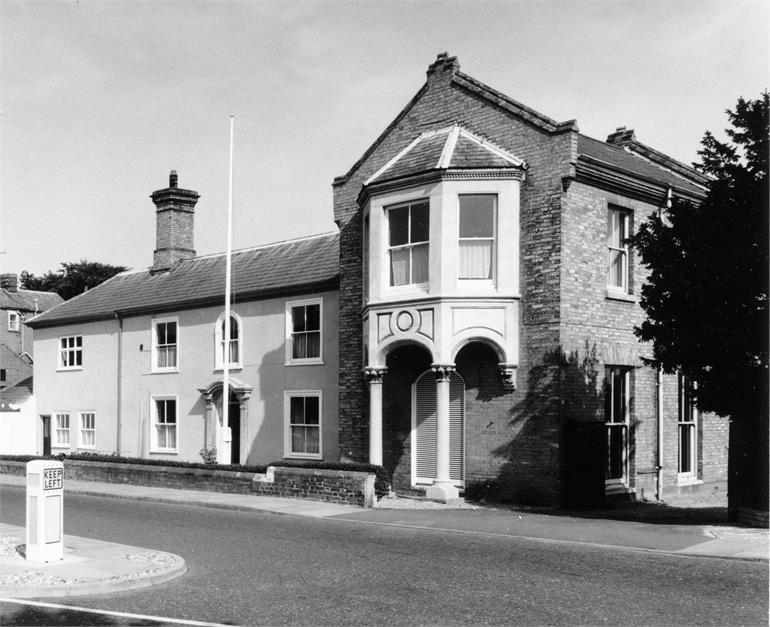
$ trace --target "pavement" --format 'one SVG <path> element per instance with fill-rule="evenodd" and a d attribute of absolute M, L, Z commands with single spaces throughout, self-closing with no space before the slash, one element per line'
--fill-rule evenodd
<path fill-rule="evenodd" d="M 678 509 L 658 506 L 634 506 L 587 513 L 463 503 L 451 506 L 415 499 L 385 498 L 372 509 L 307 500 L 96 482 L 68 480 L 65 486 L 65 509 L 67 493 L 91 495 L 326 519 L 338 522 L 391 526 L 435 532 L 514 537 L 539 542 L 589 546 L 680 556 L 684 558 L 701 557 L 767 562 L 770 555 L 768 530 L 728 525 L 714 509 Z M 174 554 L 73 536 L 64 532 L 64 559 L 55 563 L 37 564 L 26 561 L 24 554 L 25 528 L 0 523 L 0 598 L 58 597 L 122 591 L 159 584 L 180 576 L 187 572 L 184 558 Z M 25 477 L 0 474 L 0 485 L 24 489 Z"/>

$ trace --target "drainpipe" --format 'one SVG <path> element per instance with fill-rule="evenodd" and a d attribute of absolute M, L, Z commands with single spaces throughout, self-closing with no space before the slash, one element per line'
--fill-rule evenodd
<path fill-rule="evenodd" d="M 656 405 L 657 423 L 656 481 L 656 498 L 659 502 L 663 497 L 663 446 L 664 442 L 663 431 L 663 375 L 662 368 L 658 365 L 657 372 L 657 401 Z M 666 193 L 665 207 L 660 207 L 657 214 L 664 219 L 664 212 L 671 208 L 672 203 L 673 191 L 671 186 L 669 186 Z"/>
<path fill-rule="evenodd" d="M 658 501 L 662 500 L 662 481 L 663 459 L 663 386 L 662 369 L 658 366 L 657 373 L 657 437 L 656 484 L 656 498 Z"/>
<path fill-rule="evenodd" d="M 122 384 L 122 344 L 123 320 L 116 310 L 114 314 L 118 324 L 117 347 L 117 391 L 116 414 L 116 426 L 117 430 L 116 441 L 116 452 L 120 456 L 122 443 L 121 441 L 122 423 L 121 406 Z"/>

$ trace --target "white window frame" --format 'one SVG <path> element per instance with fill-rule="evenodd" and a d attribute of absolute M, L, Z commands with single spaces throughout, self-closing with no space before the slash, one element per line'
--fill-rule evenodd
<path fill-rule="evenodd" d="M 8 331 L 15 332 L 20 332 L 21 317 L 18 311 L 13 310 L 9 310 L 7 313 L 7 325 Z"/>
<path fill-rule="evenodd" d="M 605 478 L 605 484 L 607 488 L 620 487 L 629 487 L 630 407 L 631 395 L 631 367 L 612 365 L 605 365 L 605 382 L 608 386 L 607 392 L 610 396 L 609 404 L 610 414 L 605 416 L 606 442 L 608 453 L 607 463 L 609 468 L 609 458 L 612 439 L 610 435 L 612 429 L 622 430 L 622 461 L 623 467 L 622 478 Z M 623 378 L 623 386 L 625 393 L 623 400 L 623 413 L 622 420 L 615 420 L 614 412 L 615 406 L 615 382 L 614 371 L 621 371 Z"/>
<path fill-rule="evenodd" d="M 180 356 L 180 329 L 179 320 L 177 316 L 171 317 L 156 318 L 152 320 L 151 337 L 151 345 L 152 349 L 151 354 L 151 372 L 156 373 L 174 373 L 179 372 Z M 176 362 L 174 366 L 170 366 L 162 367 L 158 366 L 159 347 L 157 343 L 157 327 L 161 324 L 168 324 L 175 323 L 176 327 Z M 163 346 L 171 346 L 169 343 Z"/>
<path fill-rule="evenodd" d="M 57 370 L 61 371 L 76 370 L 82 370 L 84 359 L 84 340 L 82 335 L 71 335 L 67 336 L 60 336 L 57 340 Z M 75 357 L 79 352 L 80 356 L 80 364 L 70 364 L 69 361 L 78 361 Z M 66 347 L 62 344 L 66 342 Z"/>
<path fill-rule="evenodd" d="M 323 458 L 323 394 L 322 390 L 284 390 L 284 458 L 322 460 Z M 291 398 L 300 397 L 304 398 L 313 397 L 318 398 L 318 431 L 319 453 L 292 452 L 291 413 L 290 406 Z"/>
<path fill-rule="evenodd" d="M 72 444 L 72 425 L 71 420 L 72 412 L 60 410 L 53 413 L 52 419 L 52 429 L 51 448 L 71 448 Z M 60 442 L 60 434 L 63 434 L 66 433 L 67 442 Z M 66 417 L 66 427 L 61 427 L 60 418 L 63 418 Z"/>
<path fill-rule="evenodd" d="M 678 377 L 678 394 L 679 398 L 677 422 L 677 483 L 681 485 L 691 484 L 698 482 L 698 432 L 700 416 L 697 408 L 691 400 L 686 398 L 688 388 L 686 377 L 680 373 Z M 691 431 L 689 450 L 691 465 L 691 470 L 682 472 L 682 429 Z"/>
<path fill-rule="evenodd" d="M 431 217 L 431 207 L 430 198 L 422 196 L 411 200 L 402 202 L 384 207 L 385 213 L 385 223 L 386 238 L 385 242 L 387 251 L 386 265 L 387 273 L 387 286 L 392 290 L 400 290 L 417 287 L 424 288 L 430 284 L 430 265 L 431 243 L 430 239 Z M 409 243 L 395 246 L 390 246 L 390 211 L 409 208 L 408 231 L 409 229 Z M 412 206 L 427 204 L 428 210 L 428 240 L 416 242 L 411 242 L 411 235 L 412 225 L 411 220 Z M 397 250 L 406 250 L 409 249 L 409 281 L 395 286 L 392 281 L 392 251 Z M 416 282 L 412 280 L 414 267 L 412 252 L 415 246 L 427 246 L 427 270 L 428 278 L 424 281 Z"/>
<path fill-rule="evenodd" d="M 224 366 L 224 358 L 225 348 L 223 342 L 224 331 L 223 327 L 225 318 L 225 312 L 222 312 L 217 319 L 215 327 L 215 370 L 222 370 Z M 228 364 L 230 369 L 241 369 L 243 362 L 243 350 L 244 346 L 243 337 L 243 325 L 240 317 L 234 311 L 230 311 L 231 325 L 234 321 L 237 325 L 238 335 L 235 341 L 237 346 L 238 360 L 234 362 L 229 360 Z M 229 349 L 227 353 L 229 357 Z"/>
<path fill-rule="evenodd" d="M 176 454 L 179 450 L 180 434 L 180 422 L 179 418 L 180 412 L 179 399 L 178 395 L 152 395 L 150 402 L 150 411 L 151 415 L 150 426 L 150 453 Z M 158 420 L 157 401 L 169 401 L 171 400 L 175 401 L 175 447 L 161 447 L 158 443 L 158 428 L 159 424 Z"/>
<path fill-rule="evenodd" d="M 631 275 L 630 248 L 626 240 L 631 237 L 632 217 L 632 211 L 611 204 L 608 208 L 607 221 L 607 246 L 608 250 L 607 281 L 607 292 L 629 295 L 631 291 Z M 613 254 L 620 254 L 622 261 L 622 285 L 613 285 L 612 280 L 612 262 Z M 613 225 L 615 215 L 621 220 L 620 227 L 621 234 L 619 247 L 612 243 Z"/>
<path fill-rule="evenodd" d="M 87 449 L 96 449 L 96 441 L 95 437 L 96 431 L 96 412 L 89 410 L 87 411 L 82 411 L 78 412 L 78 448 Z M 86 429 L 84 421 L 87 416 L 90 416 L 92 421 L 92 427 Z M 86 443 L 84 435 L 91 432 L 93 441 L 92 443 Z"/>
<path fill-rule="evenodd" d="M 285 325 L 286 343 L 285 365 L 319 365 L 324 363 L 323 358 L 324 350 L 324 311 L 323 298 L 312 298 L 286 302 L 285 313 Z M 292 309 L 295 307 L 306 307 L 312 305 L 319 305 L 319 354 L 317 357 L 301 358 L 293 358 L 293 322 Z"/>
<path fill-rule="evenodd" d="M 458 265 L 457 270 L 458 281 L 461 285 L 486 286 L 492 286 L 495 284 L 497 275 L 497 254 L 499 202 L 499 197 L 498 193 L 470 192 L 459 193 L 457 199 L 457 225 L 458 229 L 457 238 L 458 243 L 457 254 Z M 477 196 L 494 197 L 493 222 L 493 233 L 491 237 L 462 237 L 460 234 L 461 222 L 461 202 L 463 197 L 479 197 Z M 491 256 L 491 277 L 483 278 L 460 277 L 460 267 L 459 269 L 461 243 L 465 241 L 491 241 L 492 245 Z"/>

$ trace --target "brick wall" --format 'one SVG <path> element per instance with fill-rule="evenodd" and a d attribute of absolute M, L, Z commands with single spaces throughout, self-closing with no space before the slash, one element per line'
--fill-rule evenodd
<path fill-rule="evenodd" d="M 524 476 L 525 465 L 558 459 L 558 440 L 544 452 L 537 440 L 558 433 L 558 407 L 554 400 L 558 366 L 543 369 L 543 360 L 558 346 L 561 176 L 571 157 L 574 137 L 569 133 L 554 135 L 508 112 L 453 81 L 454 69 L 445 66 L 430 74 L 424 88 L 346 179 L 337 179 L 334 188 L 335 219 L 341 230 L 340 245 L 340 450 L 342 455 L 357 460 L 366 460 L 368 452 L 367 396 L 362 375 L 361 266 L 361 219 L 356 199 L 364 181 L 420 133 L 458 123 L 527 161 L 529 169 L 521 191 L 521 310 L 519 387 L 495 411 L 495 425 L 506 425 L 505 433 L 488 434 L 485 453 L 481 444 L 475 444 L 475 458 L 490 457 L 489 468 L 497 476 L 507 461 L 505 447 L 521 433 L 519 427 L 510 425 L 515 405 L 519 407 L 518 425 L 530 424 L 517 442 L 517 459 L 508 478 L 517 485 L 516 494 L 529 494 L 532 499 L 551 500 L 558 491 L 558 464 L 549 462 L 547 472 L 538 472 L 537 477 Z M 474 466 L 473 473 L 481 477 L 481 469 Z M 534 367 L 537 372 L 534 380 L 530 372 Z"/>
<path fill-rule="evenodd" d="M 143 466 L 136 464 L 101 462 L 86 462 L 64 459 L 65 493 L 67 480 L 79 480 L 192 490 L 298 498 L 371 507 L 374 502 L 374 474 L 364 472 L 323 470 L 308 468 L 269 467 L 266 474 L 204 469 L 156 466 Z M 23 477 L 26 472 L 26 462 L 0 460 L 0 472 Z"/>

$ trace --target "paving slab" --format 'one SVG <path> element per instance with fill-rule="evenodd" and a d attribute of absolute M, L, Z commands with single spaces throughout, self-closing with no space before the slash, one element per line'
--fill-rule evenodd
<path fill-rule="evenodd" d="M 64 559 L 49 563 L 39 563 L 27 561 L 24 555 L 25 544 L 25 528 L 0 523 L 0 598 L 58 597 L 109 593 L 147 587 L 166 582 L 184 574 L 187 569 L 183 558 L 171 553 L 90 539 L 64 534 Z"/>

